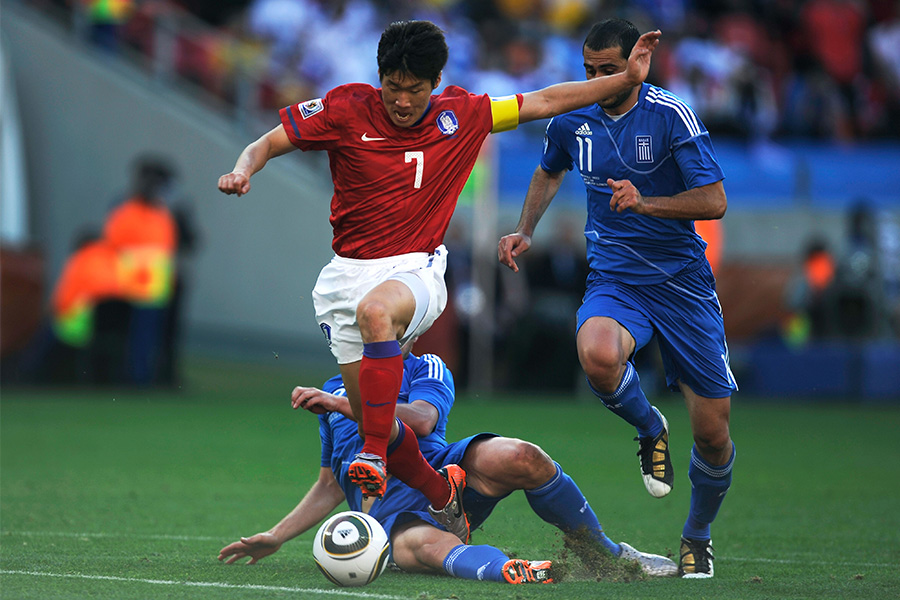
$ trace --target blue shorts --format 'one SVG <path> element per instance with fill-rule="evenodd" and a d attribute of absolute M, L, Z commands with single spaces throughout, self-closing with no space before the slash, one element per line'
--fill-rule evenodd
<path fill-rule="evenodd" d="M 380 522 L 390 538 L 395 527 L 417 519 L 424 521 L 440 529 L 445 529 L 433 519 L 428 510 L 429 502 L 418 490 L 413 489 L 398 481 L 391 479 L 388 483 L 388 487 L 383 498 L 375 502 L 369 513 Z M 474 530 L 484 522 L 498 502 L 504 497 L 490 498 L 483 496 L 468 486 L 463 495 L 463 506 L 469 518 L 470 528 Z M 449 444 L 439 449 L 428 458 L 429 463 L 436 469 L 449 464 L 457 464 L 461 462 L 470 444 L 474 441 L 498 436 L 492 433 L 480 433 Z M 393 507 L 405 507 L 401 510 L 397 510 Z"/>
<path fill-rule="evenodd" d="M 730 368 L 728 351 L 721 308 L 716 293 L 715 280 L 708 263 L 702 263 L 698 269 L 680 273 L 664 283 L 649 285 L 630 285 L 606 278 L 596 272 L 590 274 L 583 302 L 577 314 L 578 330 L 591 317 L 608 317 L 615 320 L 628 330 L 635 340 L 637 350 L 645 346 L 656 333 L 665 371 L 668 388 L 679 392 L 677 381 L 682 381 L 701 397 L 722 398 L 730 396 L 738 387 Z"/>

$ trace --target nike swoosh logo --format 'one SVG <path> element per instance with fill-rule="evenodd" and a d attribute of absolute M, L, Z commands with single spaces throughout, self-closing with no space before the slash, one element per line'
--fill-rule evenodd
<path fill-rule="evenodd" d="M 388 405 L 392 403 L 391 401 L 380 403 L 373 403 L 368 401 L 365 403 L 367 406 L 374 407 L 379 407 Z"/>
<path fill-rule="evenodd" d="M 366 131 L 361 137 L 362 141 L 368 142 L 371 141 L 382 141 L 387 139 L 388 138 L 380 137 L 369 137 Z"/>
<path fill-rule="evenodd" d="M 453 511 L 454 509 L 454 517 L 458 519 L 462 516 L 462 508 L 459 502 L 454 502 Z"/>

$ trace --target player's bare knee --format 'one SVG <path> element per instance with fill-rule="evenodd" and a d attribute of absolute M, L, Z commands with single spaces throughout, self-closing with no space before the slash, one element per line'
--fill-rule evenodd
<path fill-rule="evenodd" d="M 375 300 L 367 300 L 365 299 L 358 304 L 356 315 L 363 341 L 376 340 L 380 339 L 392 331 L 390 311 L 388 306 L 382 302 Z"/>
<path fill-rule="evenodd" d="M 555 473 L 555 465 L 550 457 L 536 444 L 517 439 L 510 439 L 505 449 L 506 453 L 503 463 L 509 466 L 508 470 L 511 478 L 515 480 L 515 487 L 529 489 L 542 485 Z"/>
<path fill-rule="evenodd" d="M 613 394 L 618 387 L 624 371 L 624 365 L 621 360 L 618 352 L 610 352 L 601 351 L 585 353 L 580 356 L 583 369 L 592 386 L 599 392 L 605 394 Z"/>
<path fill-rule="evenodd" d="M 723 431 L 696 432 L 694 435 L 694 443 L 703 458 L 713 464 L 718 464 L 726 462 L 730 455 L 731 447 L 731 440 L 727 429 Z"/>

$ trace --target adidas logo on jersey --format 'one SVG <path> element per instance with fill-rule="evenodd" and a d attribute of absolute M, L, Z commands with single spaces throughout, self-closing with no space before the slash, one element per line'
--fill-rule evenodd
<path fill-rule="evenodd" d="M 580 136 L 588 136 L 592 135 L 592 133 L 588 123 L 584 122 L 575 132 L 575 135 Z"/>

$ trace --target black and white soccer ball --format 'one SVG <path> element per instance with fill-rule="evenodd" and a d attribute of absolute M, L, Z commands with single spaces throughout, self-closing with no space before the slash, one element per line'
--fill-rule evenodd
<path fill-rule="evenodd" d="M 390 545 L 388 537 L 382 526 L 373 517 L 361 512 L 347 511 L 335 515 L 325 521 L 317 531 L 314 542 L 313 554 L 317 565 L 324 575 L 334 584 L 344 587 L 364 586 L 375 580 L 385 569 L 388 560 Z"/>

